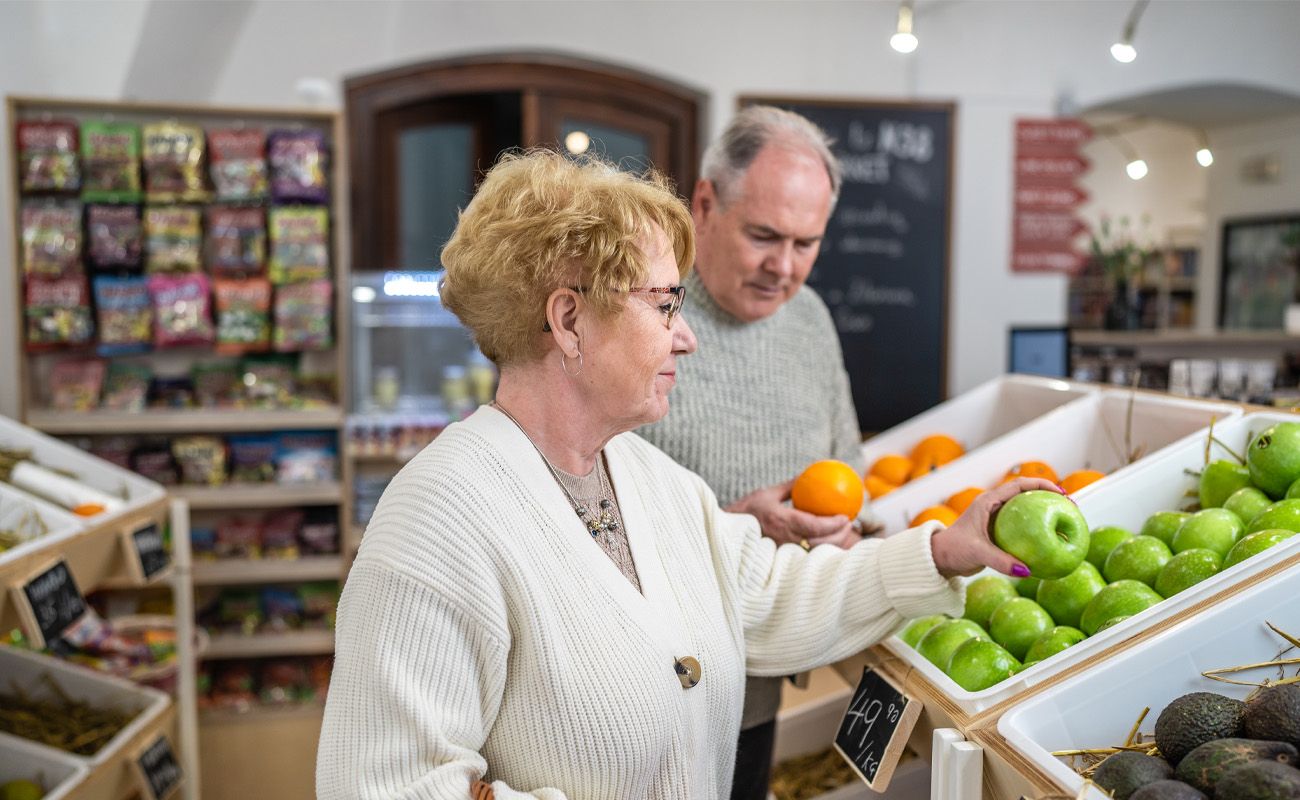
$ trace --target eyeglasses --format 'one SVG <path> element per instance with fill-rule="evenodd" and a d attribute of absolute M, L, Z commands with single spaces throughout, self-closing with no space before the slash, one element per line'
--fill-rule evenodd
<path fill-rule="evenodd" d="M 672 295 L 670 299 L 659 305 L 658 309 L 664 317 L 666 327 L 671 329 L 676 317 L 682 310 L 686 295 L 686 287 L 682 285 L 677 286 L 629 288 L 626 293 L 647 293 Z M 582 293 L 588 290 L 588 287 L 574 286 L 568 288 L 576 292 Z M 548 333 L 551 329 L 549 323 L 544 323 L 543 331 Z"/>

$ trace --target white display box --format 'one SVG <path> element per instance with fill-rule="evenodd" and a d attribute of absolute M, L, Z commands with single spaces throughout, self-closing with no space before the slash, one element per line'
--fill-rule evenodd
<path fill-rule="evenodd" d="M 68 797 L 90 772 L 86 760 L 11 735 L 0 733 L 0 785 L 19 779 L 34 780 L 45 790 L 41 800 L 61 800 Z"/>
<path fill-rule="evenodd" d="M 1287 644 L 1264 625 L 1267 621 L 1290 633 L 1300 632 L 1300 563 L 1278 573 L 1159 633 L 1148 640 L 1009 709 L 1000 719 L 996 728 L 1005 741 L 1074 796 L 1083 786 L 1083 780 L 1062 760 L 1051 755 L 1052 751 L 1108 747 L 1123 743 L 1143 708 L 1151 709 L 1140 730 L 1149 735 L 1161 710 L 1179 696 L 1204 690 L 1243 699 L 1253 687 L 1229 684 L 1202 677 L 1202 671 L 1273 660 Z M 1255 680 L 1277 676 L 1277 668 L 1227 676 L 1238 680 Z M 1093 788 L 1087 796 L 1103 800 L 1107 795 Z"/>
<path fill-rule="evenodd" d="M 32 514 L 39 518 L 46 528 L 46 533 L 27 540 L 0 553 L 0 565 L 18 560 L 28 554 L 47 547 L 57 547 L 57 543 L 73 537 L 84 528 L 84 520 L 56 506 L 5 483 L 0 483 L 0 528 L 11 528 L 27 515 Z"/>

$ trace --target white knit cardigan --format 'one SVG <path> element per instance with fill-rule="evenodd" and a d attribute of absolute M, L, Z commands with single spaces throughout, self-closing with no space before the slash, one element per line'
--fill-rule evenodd
<path fill-rule="evenodd" d="M 632 433 L 617 436 L 605 448 L 610 472 L 644 594 L 637 592 L 587 532 L 529 440 L 500 412 L 487 406 L 451 427 L 397 475 L 379 503 L 347 582 L 338 611 L 336 656 L 317 761 L 317 793 L 322 800 L 418 798 L 466 800 L 473 779 L 491 780 L 497 798 L 721 800 L 729 795 L 745 674 L 786 675 L 845 658 L 889 634 L 905 619 L 936 613 L 961 613 L 959 583 L 941 578 L 933 564 L 928 543 L 935 523 L 845 551 L 827 545 L 808 552 L 760 537 L 754 517 L 723 512 L 702 480 Z M 674 659 L 692 655 L 703 667 L 696 687 L 684 690 L 674 670 Z"/>

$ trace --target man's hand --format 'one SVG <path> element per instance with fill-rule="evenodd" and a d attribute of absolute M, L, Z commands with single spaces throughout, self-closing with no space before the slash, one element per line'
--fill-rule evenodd
<path fill-rule="evenodd" d="M 758 519 L 763 534 L 780 544 L 799 544 L 807 549 L 822 544 L 830 544 L 847 549 L 863 538 L 850 519 L 842 515 L 822 517 L 784 505 L 789 500 L 794 480 L 785 483 L 763 488 L 741 498 L 725 509 L 731 512 L 751 514 Z"/>

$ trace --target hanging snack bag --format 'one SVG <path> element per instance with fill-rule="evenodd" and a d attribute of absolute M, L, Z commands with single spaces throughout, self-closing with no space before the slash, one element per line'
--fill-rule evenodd
<path fill-rule="evenodd" d="M 207 265 L 213 276 L 227 276 L 236 277 L 262 274 L 265 268 L 267 240 L 264 211 L 256 208 L 238 208 L 212 207 L 207 210 Z"/>
<path fill-rule="evenodd" d="M 230 448 L 231 480 L 236 483 L 273 483 L 276 478 L 276 460 L 278 453 L 278 439 L 272 435 L 247 434 L 230 436 L 227 440 Z"/>
<path fill-rule="evenodd" d="M 25 192 L 77 191 L 81 184 L 80 165 L 77 157 L 78 145 L 77 122 L 66 120 L 20 122 L 17 126 L 16 135 L 19 157 L 19 171 L 21 190 Z"/>
<path fill-rule="evenodd" d="M 97 309 L 99 342 L 98 351 L 101 355 L 117 355 L 150 350 L 152 340 L 153 311 L 147 281 L 144 277 L 123 277 L 101 276 L 94 279 L 94 291 Z"/>
<path fill-rule="evenodd" d="M 143 128 L 143 144 L 146 196 L 149 201 L 163 203 L 207 200 L 208 194 L 203 187 L 203 163 L 205 143 L 203 130 L 199 126 L 169 121 L 146 124 Z"/>
<path fill-rule="evenodd" d="M 213 283 L 217 313 L 217 352 L 225 354 L 237 354 L 268 349 L 270 341 L 270 309 L 272 290 L 270 283 L 261 277 L 241 281 L 217 280 Z"/>
<path fill-rule="evenodd" d="M 28 350 L 48 349 L 62 345 L 79 345 L 89 343 L 93 338 L 94 326 L 92 321 L 88 283 L 84 275 L 74 275 L 56 279 L 29 277 L 26 282 L 26 341 Z"/>
<path fill-rule="evenodd" d="M 282 407 L 290 405 L 294 400 L 296 388 L 294 359 L 289 356 L 277 355 L 244 358 L 242 380 L 246 399 L 250 405 L 257 407 Z"/>
<path fill-rule="evenodd" d="M 262 200 L 268 195 L 268 180 L 265 156 L 266 146 L 266 133 L 258 129 L 217 129 L 209 131 L 208 140 L 211 151 L 210 166 L 211 177 L 216 190 L 217 199 L 225 201 Z"/>
<path fill-rule="evenodd" d="M 92 410 L 98 406 L 106 372 L 105 362 L 100 359 L 76 359 L 61 361 L 54 365 L 50 375 L 51 397 L 52 405 L 56 410 L 68 412 L 84 412 Z"/>
<path fill-rule="evenodd" d="M 329 251 L 328 242 L 329 228 L 328 211 L 323 208 L 274 208 L 269 213 L 269 222 L 271 249 L 269 277 L 275 285 L 329 278 Z"/>
<path fill-rule="evenodd" d="M 277 202 L 292 202 L 325 203 L 328 199 L 328 152 L 323 131 L 315 130 L 272 131 L 268 140 L 268 155 L 272 197 Z"/>
<path fill-rule="evenodd" d="M 180 469 L 183 483 L 192 485 L 209 486 L 220 486 L 226 482 L 226 450 L 224 442 L 220 437 L 207 435 L 181 436 L 172 440 L 171 447 L 173 456 Z"/>
<path fill-rule="evenodd" d="M 154 342 L 157 347 L 170 347 L 195 344 L 206 344 L 211 342 L 214 334 L 209 305 L 209 287 L 207 277 L 202 274 L 176 276 L 155 274 L 148 277 L 148 286 L 154 303 L 155 313 Z"/>
<path fill-rule="evenodd" d="M 21 215 L 24 271 L 26 275 L 55 278 L 82 273 L 82 257 L 81 204 L 73 202 L 55 204 L 42 201 L 28 201 L 23 204 Z"/>
<path fill-rule="evenodd" d="M 90 263 L 100 270 L 115 271 L 124 269 L 133 270 L 140 266 L 143 246 L 143 232 L 140 211 L 136 206 L 89 205 L 87 209 L 88 256 Z"/>
<path fill-rule="evenodd" d="M 148 272 L 199 272 L 201 265 L 202 253 L 201 215 L 198 208 L 179 206 L 146 208 L 144 219 L 146 242 L 146 264 Z"/>
<path fill-rule="evenodd" d="M 81 147 L 83 172 L 82 199 L 92 202 L 129 203 L 139 201 L 141 197 L 140 162 L 140 130 L 134 124 L 91 121 L 83 123 L 81 130 Z"/>
<path fill-rule="evenodd" d="M 115 361 L 110 364 L 103 394 L 101 405 L 105 410 L 136 413 L 142 412 L 145 408 L 152 374 L 147 365 Z"/>
<path fill-rule="evenodd" d="M 282 286 L 277 289 L 275 295 L 275 318 L 274 345 L 276 350 L 282 352 L 325 349 L 331 346 L 331 312 L 332 286 L 328 279 Z"/>

